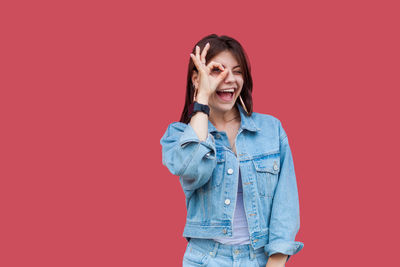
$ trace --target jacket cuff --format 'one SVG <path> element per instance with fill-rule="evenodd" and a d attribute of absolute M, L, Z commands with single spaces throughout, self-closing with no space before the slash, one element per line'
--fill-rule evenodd
<path fill-rule="evenodd" d="M 208 134 L 207 139 L 204 141 L 200 141 L 200 140 L 194 130 L 190 124 L 187 124 L 187 127 L 185 128 L 183 133 L 179 141 L 180 146 L 183 147 L 189 143 L 193 142 L 198 143 L 200 143 L 208 148 L 215 153 L 215 141 L 213 136 L 209 133 Z"/>
<path fill-rule="evenodd" d="M 295 241 L 276 241 L 266 245 L 263 250 L 270 256 L 277 253 L 288 255 L 287 260 L 288 261 L 290 257 L 291 256 L 299 252 L 304 246 L 305 245 L 301 242 Z"/>

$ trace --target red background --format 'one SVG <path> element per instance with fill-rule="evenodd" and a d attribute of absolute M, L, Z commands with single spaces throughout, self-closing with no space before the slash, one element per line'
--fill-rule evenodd
<path fill-rule="evenodd" d="M 183 193 L 177 179 L 162 165 L 160 140 L 168 124 L 179 119 L 184 99 L 186 71 L 191 49 L 200 38 L 211 33 L 230 35 L 242 43 L 250 58 L 254 83 L 254 111 L 273 115 L 280 119 L 288 134 L 294 158 L 300 198 L 301 227 L 296 240 L 304 242 L 305 248 L 288 262 L 286 266 L 388 266 L 397 261 L 399 230 L 398 206 L 399 202 L 399 116 L 400 26 L 398 1 L 215 1 L 37 1 L 2 1 L 0 5 L 0 93 L 1 144 L 0 149 L 0 266 L 180 266 L 186 243 L 182 235 L 186 213 Z"/>

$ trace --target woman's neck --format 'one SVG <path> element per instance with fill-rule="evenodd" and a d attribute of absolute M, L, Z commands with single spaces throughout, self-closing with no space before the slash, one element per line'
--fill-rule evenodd
<path fill-rule="evenodd" d="M 210 121 L 215 127 L 220 128 L 225 128 L 225 126 L 233 122 L 240 121 L 240 113 L 236 106 L 230 110 L 226 112 L 218 112 L 216 111 L 211 109 L 209 119 Z"/>

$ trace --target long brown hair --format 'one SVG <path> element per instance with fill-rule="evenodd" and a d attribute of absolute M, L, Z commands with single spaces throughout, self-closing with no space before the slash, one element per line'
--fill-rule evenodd
<path fill-rule="evenodd" d="M 200 47 L 201 52 L 208 41 L 210 46 L 206 56 L 206 64 L 208 64 L 209 60 L 221 52 L 226 51 L 231 52 L 238 62 L 242 71 L 244 81 L 242 90 L 240 94 L 248 112 L 247 116 L 251 116 L 253 110 L 252 93 L 253 83 L 251 73 L 250 64 L 247 55 L 239 42 L 232 38 L 224 35 L 220 36 L 212 34 L 205 37 L 196 43 L 191 52 L 195 54 L 196 44 Z M 188 115 L 188 108 L 193 101 L 194 93 L 194 87 L 192 81 L 192 77 L 193 71 L 198 71 L 190 57 L 189 61 L 187 77 L 186 95 L 184 107 L 181 115 L 180 122 L 189 123 L 190 119 Z M 241 104 L 238 96 L 237 103 Z"/>

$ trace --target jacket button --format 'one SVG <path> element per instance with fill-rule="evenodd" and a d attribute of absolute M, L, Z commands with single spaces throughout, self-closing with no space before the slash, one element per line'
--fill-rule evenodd
<path fill-rule="evenodd" d="M 234 254 L 238 255 L 239 254 L 239 250 L 235 250 L 234 253 Z"/>
<path fill-rule="evenodd" d="M 223 234 L 226 234 L 228 232 L 226 231 L 228 230 L 224 229 L 222 230 Z"/>
<path fill-rule="evenodd" d="M 215 136 L 215 138 L 220 139 L 221 137 L 221 135 L 217 133 Z"/>
<path fill-rule="evenodd" d="M 227 171 L 228 174 L 233 174 L 234 170 L 233 172 L 233 169 L 229 168 Z"/>
<path fill-rule="evenodd" d="M 275 161 L 273 168 L 276 172 L 278 170 L 278 166 Z"/>
<path fill-rule="evenodd" d="M 230 199 L 226 199 L 225 202 L 226 205 L 229 205 L 230 203 Z"/>

